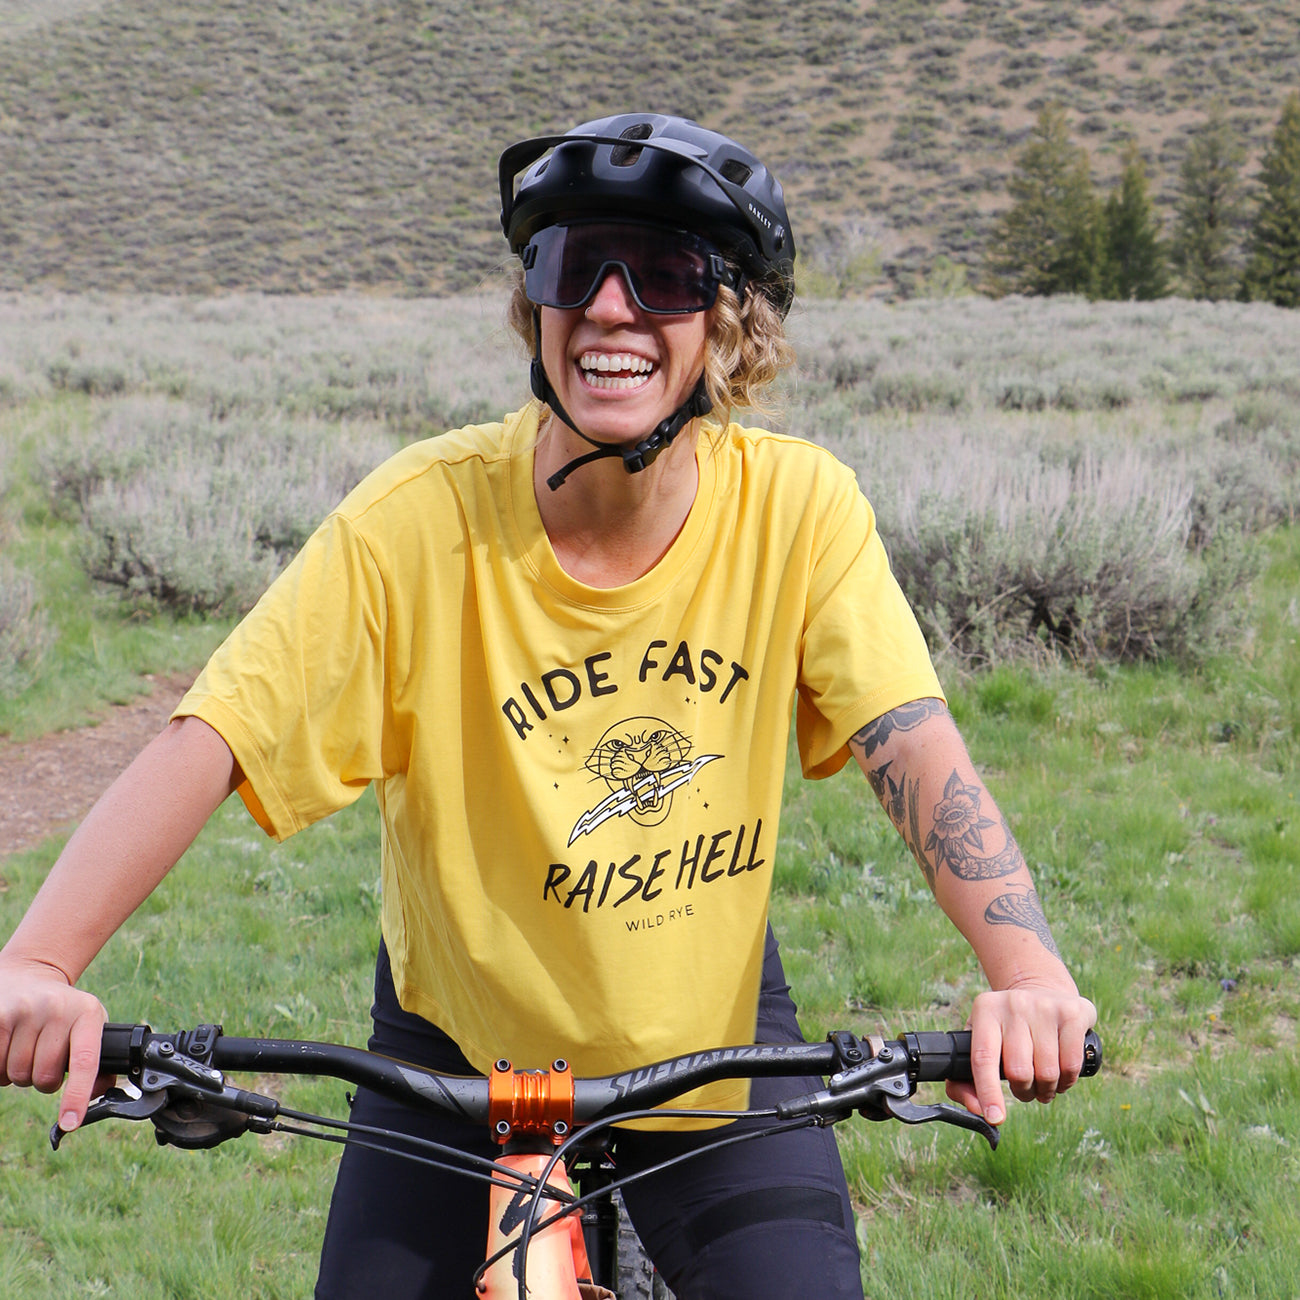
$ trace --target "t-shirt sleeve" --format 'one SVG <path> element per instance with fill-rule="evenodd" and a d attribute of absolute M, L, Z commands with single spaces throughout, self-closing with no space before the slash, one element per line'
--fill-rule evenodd
<path fill-rule="evenodd" d="M 387 609 L 382 575 L 364 542 L 343 517 L 331 515 L 215 653 L 173 716 L 199 716 L 223 736 L 246 777 L 238 791 L 255 820 L 273 837 L 280 840 L 355 801 L 370 782 L 393 771 L 397 764 L 386 686 Z"/>
<path fill-rule="evenodd" d="M 893 574 L 871 508 L 849 471 L 844 470 L 822 504 L 817 553 L 810 579 L 796 712 L 796 735 L 805 777 L 818 778 L 835 774 L 849 758 L 848 739 L 862 727 L 892 709 L 921 697 L 944 698 L 917 620 Z"/>

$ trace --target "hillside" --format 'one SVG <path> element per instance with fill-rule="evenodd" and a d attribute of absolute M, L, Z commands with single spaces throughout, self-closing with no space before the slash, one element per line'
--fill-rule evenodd
<path fill-rule="evenodd" d="M 332 5 L 303 0 L 0 0 L 0 289 L 212 292 L 246 287 L 281 292 L 357 289 L 418 293 L 473 288 L 502 260 L 494 197 L 496 154 L 509 140 L 629 106 L 678 111 L 738 135 L 767 158 L 787 185 L 803 250 L 828 256 L 838 239 L 882 254 L 886 286 L 907 293 L 940 253 L 974 267 L 1019 142 L 1043 102 L 1061 100 L 1104 181 L 1128 137 L 1140 141 L 1158 197 L 1167 202 L 1187 140 L 1212 96 L 1222 96 L 1255 164 L 1287 92 L 1300 84 L 1300 24 L 1287 0 L 808 0 L 776 9 L 742 0 L 626 0 L 616 8 L 559 0 L 507 5 L 495 0 L 358 0 Z"/>

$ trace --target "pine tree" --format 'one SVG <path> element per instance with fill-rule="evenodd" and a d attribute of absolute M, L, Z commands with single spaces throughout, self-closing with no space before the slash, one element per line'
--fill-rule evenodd
<path fill-rule="evenodd" d="M 1269 301 L 1284 307 L 1300 307 L 1300 92 L 1293 92 L 1287 100 L 1262 164 L 1260 176 L 1263 191 L 1251 232 L 1249 256 L 1242 289 L 1247 297 Z"/>
<path fill-rule="evenodd" d="M 1120 300 L 1151 300 L 1163 296 L 1168 290 L 1166 258 L 1141 156 L 1135 143 L 1130 142 L 1125 150 L 1123 168 L 1119 184 L 1106 200 L 1103 217 L 1104 235 L 1104 253 L 1100 276 L 1100 296 Z"/>
<path fill-rule="evenodd" d="M 1044 107 L 1007 185 L 1014 204 L 1000 219 L 985 262 L 993 291 L 1038 295 L 1080 293 L 1097 295 L 1101 223 L 1086 150 L 1071 144 L 1064 109 L 1051 105 Z"/>
<path fill-rule="evenodd" d="M 1244 212 L 1243 192 L 1240 174 L 1246 152 L 1229 124 L 1222 101 L 1212 105 L 1205 127 L 1192 141 L 1180 169 L 1180 189 L 1175 201 L 1175 225 L 1170 254 L 1185 294 L 1196 299 L 1219 300 L 1234 296 L 1241 280 L 1240 243 Z"/>

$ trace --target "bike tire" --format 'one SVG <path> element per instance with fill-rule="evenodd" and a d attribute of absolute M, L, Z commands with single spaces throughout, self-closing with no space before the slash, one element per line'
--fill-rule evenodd
<path fill-rule="evenodd" d="M 614 1191 L 613 1196 L 618 1218 L 617 1241 L 617 1272 L 616 1293 L 619 1300 L 674 1300 L 673 1294 L 654 1267 L 632 1224 L 620 1194 Z"/>

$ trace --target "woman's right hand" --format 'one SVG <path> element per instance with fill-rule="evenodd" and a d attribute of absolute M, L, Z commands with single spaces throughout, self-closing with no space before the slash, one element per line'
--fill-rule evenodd
<path fill-rule="evenodd" d="M 59 1127 L 69 1132 L 82 1122 L 91 1098 L 110 1084 L 112 1079 L 100 1078 L 98 1068 L 103 1026 L 108 1016 L 97 998 L 71 985 L 62 971 L 47 963 L 0 954 L 0 1085 L 32 1086 L 45 1093 L 56 1092 L 67 1078 L 59 1113 Z"/>

